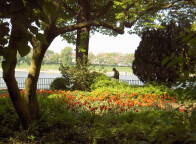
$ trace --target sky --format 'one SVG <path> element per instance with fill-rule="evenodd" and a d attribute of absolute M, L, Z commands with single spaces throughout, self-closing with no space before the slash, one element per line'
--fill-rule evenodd
<path fill-rule="evenodd" d="M 95 33 L 95 34 L 91 36 L 89 43 L 89 52 L 91 52 L 95 55 L 97 55 L 99 53 L 111 53 L 113 52 L 125 54 L 128 53 L 134 53 L 138 46 L 141 39 L 136 35 L 134 34 L 129 35 L 131 34 L 126 33 L 122 35 L 119 35 L 115 37 L 103 35 L 99 33 Z M 63 49 L 67 46 L 71 46 L 74 50 L 75 49 L 75 45 L 69 44 L 59 36 L 53 41 L 49 48 L 49 50 L 51 50 L 57 53 L 60 53 L 62 49 Z"/>

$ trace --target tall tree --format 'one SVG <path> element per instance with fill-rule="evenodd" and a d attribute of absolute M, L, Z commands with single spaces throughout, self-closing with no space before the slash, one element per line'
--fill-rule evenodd
<path fill-rule="evenodd" d="M 126 54 L 124 58 L 125 60 L 125 64 L 129 64 L 133 62 L 134 58 L 134 53 L 130 53 L 132 54 Z"/>
<path fill-rule="evenodd" d="M 85 27 L 92 27 L 93 30 L 97 27 L 108 28 L 105 32 L 109 29 L 117 33 L 123 34 L 125 27 L 131 28 L 139 19 L 144 19 L 152 14 L 156 14 L 158 10 L 178 5 L 180 3 L 186 4 L 187 2 L 192 3 L 192 0 L 169 0 L 159 1 L 155 0 L 151 1 L 136 1 L 138 0 L 122 1 L 112 0 L 97 2 L 97 0 L 89 1 L 96 3 L 92 9 L 91 7 L 92 13 L 91 19 L 82 22 L 76 21 L 80 6 L 76 1 L 66 0 L 24 0 L 0 0 L 0 55 L 4 57 L 4 61 L 2 63 L 3 73 L 3 77 L 6 83 L 13 104 L 21 120 L 22 125 L 25 130 L 31 123 L 38 118 L 39 112 L 39 107 L 36 95 L 37 83 L 39 77 L 42 61 L 49 46 L 58 35 L 67 33 L 67 37 L 73 38 L 70 32 L 78 30 Z M 15 69 L 17 61 L 17 51 L 22 56 L 27 55 L 30 50 L 28 43 L 29 41 L 33 48 L 33 52 L 28 76 L 25 83 L 25 91 L 23 97 L 20 93 L 15 76 Z M 10 20 L 10 24 L 5 21 Z M 41 29 L 43 33 L 39 33 Z"/>
<path fill-rule="evenodd" d="M 97 28 L 91 26 L 87 26 L 77 30 L 76 32 L 63 34 L 63 37 L 72 43 L 76 43 L 76 59 L 83 59 L 83 55 L 86 59 L 88 56 L 89 42 L 90 32 L 93 33 L 96 31 L 98 31 L 104 34 L 113 35 L 117 35 L 117 33 L 123 34 L 125 30 L 121 27 L 126 27 L 130 28 L 137 22 L 140 27 L 143 23 L 147 23 L 150 27 L 149 23 L 154 22 L 155 19 L 160 17 L 157 12 L 162 9 L 166 9 L 174 6 L 179 8 L 178 4 L 186 4 L 187 1 L 179 1 L 173 0 L 159 1 L 155 0 L 151 1 L 146 1 L 126 0 L 122 1 L 108 0 L 101 1 L 93 0 L 76 0 L 68 4 L 64 4 L 64 8 L 69 13 L 65 16 L 73 17 L 72 22 L 80 23 L 82 22 L 84 23 L 88 21 L 93 21 L 97 20 L 103 22 L 103 28 L 95 29 Z M 194 4 L 195 2 L 191 0 L 189 2 Z M 62 21 L 60 24 L 62 25 Z"/>

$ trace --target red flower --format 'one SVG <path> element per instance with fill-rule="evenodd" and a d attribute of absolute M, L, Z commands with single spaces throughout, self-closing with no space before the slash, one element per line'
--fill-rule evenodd
<path fill-rule="evenodd" d="M 185 108 L 183 108 L 179 110 L 180 112 L 185 111 Z"/>

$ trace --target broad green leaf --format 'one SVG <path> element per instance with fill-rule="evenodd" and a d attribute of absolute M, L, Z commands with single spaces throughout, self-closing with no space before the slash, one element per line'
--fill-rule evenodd
<path fill-rule="evenodd" d="M 10 24 L 6 23 L 2 23 L 1 25 L 0 23 L 0 37 L 5 37 L 3 36 L 8 35 L 9 31 L 9 27 L 7 26 Z"/>
<path fill-rule="evenodd" d="M 21 41 L 17 43 L 17 49 L 21 57 L 25 56 L 30 52 L 30 48 L 27 43 L 28 43 L 28 41 L 24 39 L 24 40 Z"/>
<path fill-rule="evenodd" d="M 186 41 L 190 40 L 190 38 L 195 34 L 192 33 L 182 38 L 182 42 L 186 42 Z"/>
<path fill-rule="evenodd" d="M 188 53 L 189 57 L 190 56 L 195 52 L 195 48 L 189 48 Z"/>
<path fill-rule="evenodd" d="M 23 46 L 25 47 L 20 47 L 19 46 L 18 51 L 21 57 L 26 56 L 30 51 L 31 50 L 29 46 L 27 45 Z"/>
<path fill-rule="evenodd" d="M 8 43 L 7 39 L 3 38 L 0 37 L 0 45 L 6 45 Z"/>
<path fill-rule="evenodd" d="M 32 33 L 37 34 L 38 32 L 38 28 L 34 26 L 30 26 L 29 28 Z"/>
<path fill-rule="evenodd" d="M 161 65 L 165 65 L 170 59 L 170 57 L 167 57 L 163 59 L 161 63 Z"/>
<path fill-rule="evenodd" d="M 194 46 L 196 46 L 196 38 L 192 38 L 194 39 L 191 39 L 187 42 L 190 44 Z"/>
<path fill-rule="evenodd" d="M 10 65 L 14 57 L 14 51 L 8 48 L 5 49 L 5 51 L 7 51 L 7 55 L 6 53 L 7 57 L 6 55 L 4 62 L 3 60 L 2 65 L 3 72 L 7 72 L 10 67 Z"/>
<path fill-rule="evenodd" d="M 179 63 L 180 63 L 186 60 L 186 58 L 182 57 L 176 57 L 176 58 L 172 60 L 172 61 L 168 63 L 167 68 L 171 67 L 176 64 Z"/>
<path fill-rule="evenodd" d="M 44 44 L 48 45 L 48 43 L 44 34 L 38 33 L 36 36 L 37 39 L 43 44 Z"/>

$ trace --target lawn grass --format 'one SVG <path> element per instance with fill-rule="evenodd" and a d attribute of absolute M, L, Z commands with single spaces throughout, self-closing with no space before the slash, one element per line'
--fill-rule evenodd
<path fill-rule="evenodd" d="M 42 64 L 41 71 L 48 71 L 50 70 L 59 71 L 60 64 L 44 64 L 43 66 Z M 112 70 L 114 67 L 115 66 L 93 66 L 92 64 L 93 69 L 95 69 L 95 71 L 100 71 L 101 69 L 101 71 L 105 70 L 107 72 L 113 72 Z M 132 67 L 126 67 L 119 66 L 115 67 L 119 72 L 128 72 L 128 74 L 132 74 Z M 17 65 L 16 68 L 17 69 L 28 71 L 29 69 L 29 65 L 24 63 L 25 64 Z"/>

